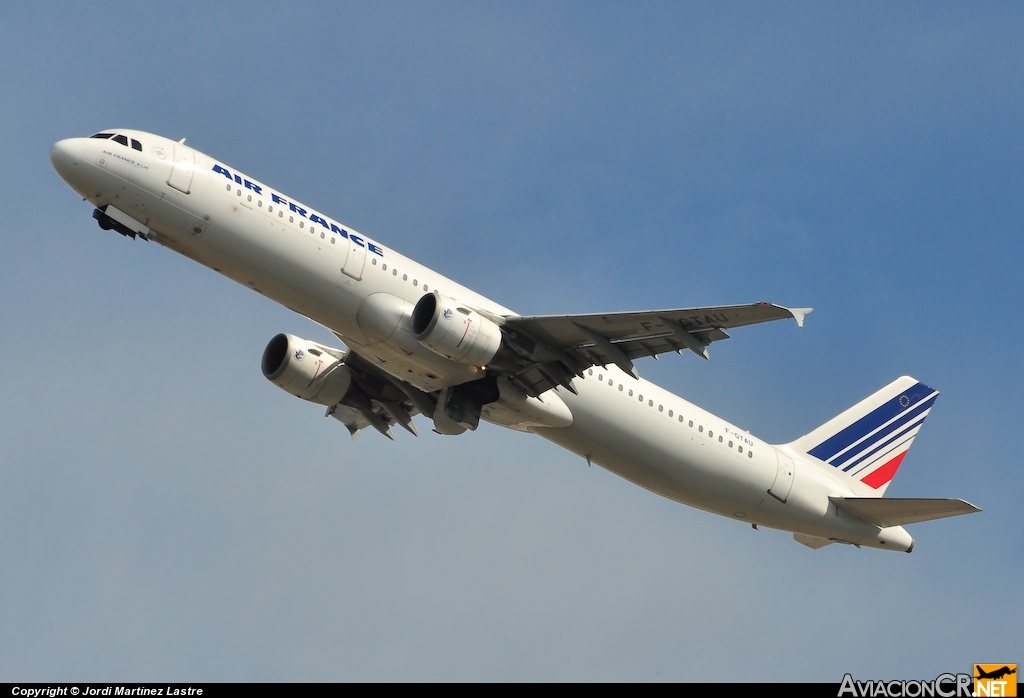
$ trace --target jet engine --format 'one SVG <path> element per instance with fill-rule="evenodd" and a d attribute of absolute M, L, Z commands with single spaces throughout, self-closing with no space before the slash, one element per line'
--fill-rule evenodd
<path fill-rule="evenodd" d="M 488 366 L 502 347 L 502 334 L 498 325 L 491 320 L 453 300 L 435 291 L 422 297 L 413 309 L 411 320 L 411 328 L 414 338 L 434 352 L 454 361 L 477 366 Z"/>
<path fill-rule="evenodd" d="M 262 372 L 273 383 L 291 394 L 303 399 L 332 407 L 342 401 L 353 387 L 353 380 L 351 371 L 332 350 L 309 340 L 287 334 L 278 334 L 268 344 L 262 356 Z"/>

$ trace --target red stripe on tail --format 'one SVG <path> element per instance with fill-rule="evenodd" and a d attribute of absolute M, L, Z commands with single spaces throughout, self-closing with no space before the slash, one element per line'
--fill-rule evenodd
<path fill-rule="evenodd" d="M 907 451 L 904 451 L 877 469 L 870 473 L 861 480 L 861 481 L 875 489 L 879 488 L 892 480 Z"/>

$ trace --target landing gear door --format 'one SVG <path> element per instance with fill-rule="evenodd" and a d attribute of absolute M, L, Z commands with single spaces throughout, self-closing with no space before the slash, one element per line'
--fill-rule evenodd
<path fill-rule="evenodd" d="M 795 465 L 792 459 L 787 455 L 777 451 L 778 464 L 776 478 L 768 493 L 785 504 L 792 488 L 795 472 Z"/>
<path fill-rule="evenodd" d="M 174 158 L 171 173 L 167 183 L 171 186 L 186 194 L 190 194 L 190 188 L 192 181 L 195 164 L 194 157 L 194 151 L 179 143 L 175 143 L 173 147 L 174 153 Z"/>
<path fill-rule="evenodd" d="M 358 234 L 350 233 L 348 240 L 349 248 L 348 255 L 342 270 L 347 275 L 356 280 L 360 280 L 362 275 L 366 259 L 366 243 Z"/>

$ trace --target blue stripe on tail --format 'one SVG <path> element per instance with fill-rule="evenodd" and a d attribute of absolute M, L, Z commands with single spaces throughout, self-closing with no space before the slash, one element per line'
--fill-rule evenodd
<path fill-rule="evenodd" d="M 901 413 L 913 407 L 929 396 L 933 397 L 920 409 L 925 410 L 933 403 L 936 396 L 931 395 L 936 391 L 922 383 L 918 382 L 913 387 L 887 402 L 807 452 L 822 461 L 826 461 Z"/>
<path fill-rule="evenodd" d="M 876 455 L 883 450 L 909 433 L 923 424 L 924 418 L 922 417 L 903 429 L 893 436 L 880 443 L 876 442 L 878 445 L 867 453 L 844 467 L 843 471 L 848 472 L 860 464 Z M 832 464 L 838 467 L 842 464 L 836 459 Z"/>
<path fill-rule="evenodd" d="M 937 398 L 937 393 L 929 399 L 910 409 L 904 414 L 871 436 L 842 454 L 833 458 L 830 462 L 836 466 L 840 466 L 872 446 L 889 434 L 898 429 L 909 421 L 913 420 L 930 410 Z"/>

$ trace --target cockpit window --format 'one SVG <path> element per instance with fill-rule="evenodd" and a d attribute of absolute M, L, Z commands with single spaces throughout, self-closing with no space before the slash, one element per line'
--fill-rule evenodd
<path fill-rule="evenodd" d="M 91 138 L 103 139 L 107 139 L 111 138 L 114 134 L 112 133 L 106 133 L 103 132 L 92 135 Z"/>
<path fill-rule="evenodd" d="M 128 145 L 128 140 L 126 136 L 119 134 L 114 136 L 112 140 L 126 146 Z"/>
<path fill-rule="evenodd" d="M 139 141 L 135 139 L 131 139 L 131 147 L 136 150 L 141 152 L 143 149 L 140 142 Z"/>

